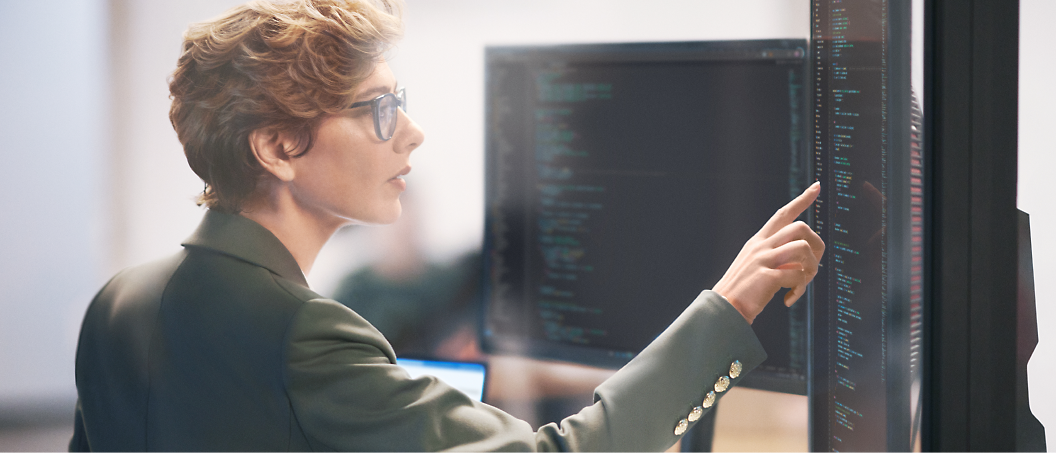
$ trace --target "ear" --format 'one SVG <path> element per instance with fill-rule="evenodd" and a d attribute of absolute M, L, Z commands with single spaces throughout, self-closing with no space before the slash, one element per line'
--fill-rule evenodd
<path fill-rule="evenodd" d="M 273 128 L 260 128 L 251 132 L 248 139 L 251 149 L 260 165 L 268 172 L 281 181 L 286 182 L 292 181 L 294 177 L 294 171 L 289 153 L 294 151 L 295 146 L 288 133 L 281 132 Z"/>

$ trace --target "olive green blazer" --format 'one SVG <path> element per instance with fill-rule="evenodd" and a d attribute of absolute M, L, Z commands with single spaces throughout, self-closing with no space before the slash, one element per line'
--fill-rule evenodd
<path fill-rule="evenodd" d="M 742 375 L 766 359 L 760 344 L 742 316 L 719 295 L 705 290 L 666 331 L 633 360 L 595 390 L 594 404 L 560 422 L 537 429 L 491 406 L 479 403 L 431 377 L 412 379 L 396 364 L 392 348 L 376 329 L 350 309 L 311 291 L 291 254 L 270 231 L 244 217 L 210 211 L 177 255 L 119 273 L 98 293 L 85 314 L 76 357 L 76 380 L 79 398 L 70 450 L 382 450 L 664 450 L 678 440 L 678 433 L 698 417 L 708 394 L 722 377 Z M 743 365 L 743 373 L 730 372 L 734 360 Z"/>

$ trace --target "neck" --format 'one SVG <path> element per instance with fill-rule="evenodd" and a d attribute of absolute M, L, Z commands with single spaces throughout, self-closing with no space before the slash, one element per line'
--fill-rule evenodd
<path fill-rule="evenodd" d="M 291 193 L 284 187 L 277 187 L 266 195 L 247 203 L 241 215 L 262 225 L 278 238 L 293 256 L 304 275 L 308 275 L 321 249 L 330 238 L 345 223 L 336 217 L 310 210 L 296 203 Z"/>

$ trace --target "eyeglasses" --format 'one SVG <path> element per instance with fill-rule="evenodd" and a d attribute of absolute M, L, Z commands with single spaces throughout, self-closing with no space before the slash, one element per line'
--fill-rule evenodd
<path fill-rule="evenodd" d="M 405 92 L 405 88 L 399 88 L 396 93 L 386 93 L 371 100 L 353 103 L 349 109 L 370 105 L 372 109 L 372 113 L 376 135 L 382 141 L 386 141 L 392 138 L 396 128 L 398 113 L 396 109 L 399 107 L 405 112 L 407 111 L 407 101 Z"/>

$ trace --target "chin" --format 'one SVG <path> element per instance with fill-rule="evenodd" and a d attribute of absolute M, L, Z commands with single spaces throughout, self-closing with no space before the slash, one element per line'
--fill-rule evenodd
<path fill-rule="evenodd" d="M 399 218 L 403 210 L 397 209 L 394 213 L 381 219 L 377 223 L 381 225 L 387 225 L 395 223 Z"/>
<path fill-rule="evenodd" d="M 389 211 L 385 221 L 381 222 L 384 224 L 391 224 L 395 222 L 399 219 L 402 214 L 402 205 L 398 197 L 392 205 Z"/>
<path fill-rule="evenodd" d="M 397 221 L 402 213 L 402 206 L 397 199 L 394 205 L 375 210 L 365 215 L 356 215 L 348 217 L 353 224 L 368 225 L 388 225 Z"/>

